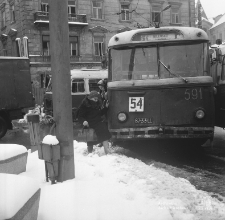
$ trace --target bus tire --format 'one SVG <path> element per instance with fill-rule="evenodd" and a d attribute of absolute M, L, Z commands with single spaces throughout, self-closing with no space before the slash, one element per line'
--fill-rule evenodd
<path fill-rule="evenodd" d="M 0 116 L 0 139 L 6 134 L 7 130 L 7 121 L 6 123 L 5 119 Z"/>

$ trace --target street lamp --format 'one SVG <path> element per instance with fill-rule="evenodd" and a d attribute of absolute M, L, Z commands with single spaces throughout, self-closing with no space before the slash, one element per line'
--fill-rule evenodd
<path fill-rule="evenodd" d="M 160 13 L 156 15 L 159 16 L 160 16 L 162 12 L 167 10 L 172 7 L 170 6 L 172 5 L 167 5 L 166 7 L 159 12 Z M 159 23 L 161 22 L 154 22 L 155 26 L 155 28 L 159 28 Z M 155 16 L 155 18 L 156 18 L 156 17 Z"/>

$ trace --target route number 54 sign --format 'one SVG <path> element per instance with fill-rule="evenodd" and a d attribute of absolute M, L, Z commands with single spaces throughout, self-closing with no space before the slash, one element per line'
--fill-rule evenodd
<path fill-rule="evenodd" d="M 144 97 L 129 97 L 129 112 L 143 112 L 144 110 Z"/>

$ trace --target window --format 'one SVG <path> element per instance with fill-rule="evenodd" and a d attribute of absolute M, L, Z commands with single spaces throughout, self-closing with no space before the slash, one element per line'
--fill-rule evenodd
<path fill-rule="evenodd" d="M 12 40 L 12 55 L 16 57 L 17 55 L 18 57 L 18 54 L 16 42 L 15 40 Z"/>
<path fill-rule="evenodd" d="M 7 52 L 6 45 L 3 45 L 3 56 L 7 56 Z"/>
<path fill-rule="evenodd" d="M 121 20 L 124 21 L 129 21 L 130 19 L 130 12 L 129 11 L 130 5 L 121 5 Z"/>
<path fill-rule="evenodd" d="M 161 20 L 161 8 L 156 6 L 153 6 L 152 9 L 152 22 L 159 22 L 160 24 Z"/>
<path fill-rule="evenodd" d="M 48 36 L 42 36 L 42 41 L 43 49 L 42 47 L 43 51 L 43 55 L 45 56 L 49 56 L 50 54 L 50 37 Z"/>
<path fill-rule="evenodd" d="M 1 26 L 3 29 L 6 25 L 6 17 L 5 10 L 2 10 L 1 13 Z"/>
<path fill-rule="evenodd" d="M 68 1 L 68 13 L 69 17 L 76 17 L 76 6 L 75 3 L 76 5 L 75 1 Z"/>
<path fill-rule="evenodd" d="M 94 90 L 97 91 L 99 90 L 98 84 L 97 83 L 102 79 L 90 79 L 89 82 L 89 88 L 90 92 Z"/>
<path fill-rule="evenodd" d="M 101 56 L 105 53 L 103 51 L 104 41 L 103 36 L 95 36 L 94 39 L 94 50 L 95 48 L 94 54 L 97 56 Z"/>
<path fill-rule="evenodd" d="M 207 43 L 183 44 L 179 43 L 173 45 L 164 43 L 166 44 L 158 45 L 157 44 L 149 46 L 129 48 L 120 48 L 111 49 L 110 52 L 111 57 L 110 62 L 109 68 L 111 68 L 112 76 L 113 81 L 123 80 L 140 79 L 144 80 L 147 79 L 170 78 L 175 78 L 179 76 L 186 77 L 194 77 L 207 75 L 211 74 L 207 70 L 207 58 L 208 54 L 207 51 L 208 47 Z M 158 67 L 159 61 L 160 56 L 160 61 L 174 74 L 172 74 L 160 64 Z"/>
<path fill-rule="evenodd" d="M 94 1 L 92 3 L 92 10 L 93 18 L 100 19 L 102 19 L 102 2 L 98 2 Z"/>
<path fill-rule="evenodd" d="M 174 24 L 180 23 L 180 21 L 179 16 L 180 18 L 179 13 L 179 8 L 171 8 L 171 23 Z"/>
<path fill-rule="evenodd" d="M 73 37 L 69 37 L 70 43 L 70 55 L 73 56 L 77 56 L 78 54 L 78 37 L 74 36 Z"/>
<path fill-rule="evenodd" d="M 42 0 L 41 5 L 41 10 L 42 12 L 46 12 L 46 16 L 49 11 L 49 7 L 48 0 Z"/>
<path fill-rule="evenodd" d="M 15 7 L 13 3 L 11 6 L 10 4 L 10 20 L 11 22 L 15 22 Z"/>
<path fill-rule="evenodd" d="M 73 79 L 72 82 L 72 93 L 84 92 L 85 91 L 84 84 L 84 80 L 82 79 Z"/>

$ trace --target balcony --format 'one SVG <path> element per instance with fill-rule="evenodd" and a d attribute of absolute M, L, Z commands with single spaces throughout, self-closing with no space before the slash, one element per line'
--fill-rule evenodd
<path fill-rule="evenodd" d="M 77 15 L 79 14 L 68 14 L 68 22 L 70 26 L 78 26 L 83 27 L 88 25 L 87 20 L 87 18 L 85 14 Z M 49 24 L 49 13 L 47 12 L 39 11 L 34 13 L 34 24 L 38 26 L 48 26 Z"/>
<path fill-rule="evenodd" d="M 85 56 L 70 56 L 70 61 L 71 63 L 75 62 L 88 63 L 97 62 L 101 62 L 101 56 L 87 56 L 89 57 Z M 37 63 L 50 63 L 51 61 L 51 56 L 41 55 L 31 55 L 29 56 L 30 62 Z"/>

